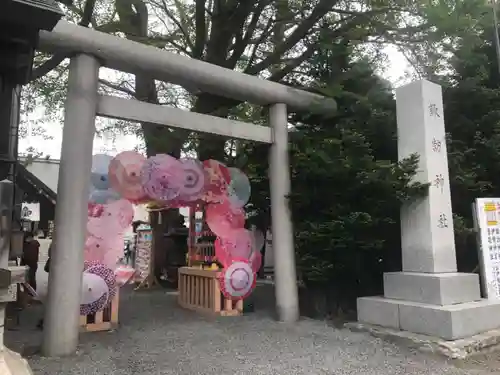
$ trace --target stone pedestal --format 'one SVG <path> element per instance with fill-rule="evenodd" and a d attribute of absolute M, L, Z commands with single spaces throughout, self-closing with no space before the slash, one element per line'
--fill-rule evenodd
<path fill-rule="evenodd" d="M 411 301 L 442 306 L 480 300 L 479 275 L 475 274 L 457 273 L 440 273 L 430 274 L 406 272 L 384 273 L 384 296 L 391 299 Z"/>
<path fill-rule="evenodd" d="M 0 374 L 5 375 L 33 375 L 28 362 L 17 353 L 11 351 L 5 348 L 2 350 L 0 350 Z"/>
<path fill-rule="evenodd" d="M 402 208 L 401 216 L 403 272 L 389 273 L 384 274 L 384 297 L 366 297 L 358 299 L 358 321 L 441 338 L 447 340 L 454 340 L 474 335 L 500 327 L 500 301 L 481 300 L 478 274 L 457 273 L 451 202 L 441 87 L 425 80 L 399 88 L 396 92 L 398 131 L 398 155 L 400 160 L 416 153 L 420 158 L 419 170 L 414 180 L 430 184 L 428 196 L 409 203 Z"/>

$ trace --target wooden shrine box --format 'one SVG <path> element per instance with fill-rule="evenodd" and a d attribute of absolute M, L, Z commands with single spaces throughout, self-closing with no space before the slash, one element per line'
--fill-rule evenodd
<path fill-rule="evenodd" d="M 206 314 L 224 316 L 236 316 L 243 314 L 243 300 L 235 301 L 224 297 L 221 292 L 218 278 L 221 271 L 189 267 L 181 267 L 179 270 L 179 295 L 178 300 L 181 307 L 191 310 Z"/>
<path fill-rule="evenodd" d="M 118 324 L 119 298 L 119 294 L 120 290 L 118 288 L 115 296 L 105 309 L 94 314 L 80 316 L 80 330 L 83 332 L 91 332 L 108 331 L 112 330 L 116 328 Z"/>

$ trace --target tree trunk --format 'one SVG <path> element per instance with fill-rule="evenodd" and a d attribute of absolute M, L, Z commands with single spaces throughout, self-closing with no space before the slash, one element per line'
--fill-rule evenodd
<path fill-rule="evenodd" d="M 141 122 L 146 148 L 147 156 L 152 156 L 160 153 L 164 153 L 179 158 L 183 144 L 187 138 L 188 133 L 184 131 L 171 129 L 151 123 L 145 122 Z M 149 16 L 147 7 L 143 0 L 116 0 L 116 9 L 125 30 L 131 30 L 125 35 L 129 40 L 141 41 L 148 37 L 148 22 Z M 158 94 L 155 80 L 150 76 L 146 74 L 137 74 L 135 78 L 135 99 L 154 104 L 158 104 Z M 179 220 L 179 210 L 173 210 L 165 215 L 159 214 L 166 219 L 160 226 L 152 222 L 153 236 L 158 239 L 162 239 L 164 231 L 177 224 Z M 164 266 L 161 263 L 163 247 L 161 241 L 157 240 L 152 256 L 158 261 L 160 266 Z M 149 217 L 156 217 L 154 214 Z"/>
<path fill-rule="evenodd" d="M 219 117 L 227 118 L 230 110 L 234 105 L 234 101 L 218 96 L 204 93 L 204 94 L 199 95 L 195 105 L 192 109 L 193 112 L 201 113 Z M 222 136 L 210 134 L 199 134 L 198 157 L 201 160 L 214 159 L 222 162 L 226 161 L 225 145 L 227 140 Z"/>
<path fill-rule="evenodd" d="M 141 125 L 143 131 L 147 155 L 150 156 L 160 153 L 164 153 L 169 154 L 178 158 L 183 144 L 187 136 L 186 132 L 178 131 L 144 121 Z M 116 8 L 123 30 L 127 30 L 126 36 L 128 39 L 140 42 L 148 38 L 148 31 L 149 15 L 147 7 L 143 0 L 116 0 Z M 158 95 L 155 80 L 147 74 L 137 74 L 135 78 L 135 99 L 154 104 L 159 104 Z"/>
<path fill-rule="evenodd" d="M 188 132 L 180 130 L 173 130 L 164 126 L 160 126 L 152 123 L 142 122 L 141 125 L 146 146 L 146 152 L 149 157 L 161 153 L 168 154 L 177 158 L 180 157 L 182 147 L 188 136 Z M 149 103 L 158 104 L 157 90 L 154 79 L 151 78 L 144 74 L 136 74 L 135 91 L 136 99 Z"/>

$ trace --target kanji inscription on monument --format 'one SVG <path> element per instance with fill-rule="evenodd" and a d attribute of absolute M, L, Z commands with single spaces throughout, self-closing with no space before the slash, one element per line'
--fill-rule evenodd
<path fill-rule="evenodd" d="M 437 104 L 432 103 L 432 104 L 429 105 L 429 113 L 431 117 L 441 117 L 439 113 L 439 108 Z"/>
<path fill-rule="evenodd" d="M 435 138 L 433 138 L 432 141 L 432 151 L 438 153 L 440 153 L 442 149 L 442 141 Z"/>
<path fill-rule="evenodd" d="M 439 173 L 441 174 L 436 174 L 436 175 L 432 184 L 432 186 L 436 187 L 437 188 L 442 192 L 440 193 L 444 193 L 445 183 L 444 177 L 443 174 Z"/>
<path fill-rule="evenodd" d="M 400 160 L 406 158 L 415 153 L 419 155 L 420 161 L 416 181 L 429 184 L 428 196 L 406 205 L 402 209 L 402 231 L 403 271 L 418 272 L 456 272 L 456 263 L 450 190 L 442 96 L 441 87 L 428 81 L 419 81 L 398 89 L 396 93 L 397 98 L 398 134 L 398 155 Z"/>

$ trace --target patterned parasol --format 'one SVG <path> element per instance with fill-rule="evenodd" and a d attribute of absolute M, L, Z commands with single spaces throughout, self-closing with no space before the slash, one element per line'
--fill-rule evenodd
<path fill-rule="evenodd" d="M 206 190 L 202 198 L 205 202 L 210 203 L 218 203 L 227 197 L 227 191 L 228 185 L 230 181 L 230 173 L 227 167 L 222 163 L 216 160 L 211 159 L 203 161 L 203 165 L 208 177 L 208 180 L 206 184 Z"/>
<path fill-rule="evenodd" d="M 118 154 L 109 164 L 109 177 L 111 188 L 118 192 L 122 197 L 131 201 L 141 201 L 145 196 L 141 178 L 141 171 L 147 159 L 142 155 L 136 152 L 130 151 L 126 151 Z"/>
<path fill-rule="evenodd" d="M 184 182 L 180 193 L 179 200 L 186 202 L 192 202 L 201 199 L 204 193 L 206 188 L 207 174 L 201 162 L 195 159 L 185 158 L 187 159 L 181 159 L 179 160 L 182 166 L 184 173 Z"/>
<path fill-rule="evenodd" d="M 92 314 L 105 308 L 109 302 L 113 299 L 116 293 L 117 288 L 116 283 L 116 279 L 113 270 L 98 262 L 85 262 L 84 273 L 91 274 L 95 275 L 99 277 L 104 281 L 108 288 L 108 292 L 96 300 L 90 303 L 80 304 L 80 315 L 87 315 Z"/>
<path fill-rule="evenodd" d="M 222 272 L 219 278 L 220 287 L 222 292 L 226 298 L 230 298 L 234 300 L 244 299 L 250 295 L 255 287 L 256 283 L 256 276 L 247 260 L 241 259 L 236 259 L 233 263 Z"/>
<path fill-rule="evenodd" d="M 206 209 L 206 222 L 213 233 L 220 237 L 225 238 L 231 235 L 231 232 L 236 229 L 243 228 L 245 223 L 245 214 L 244 209 L 233 206 L 227 197 L 220 203 L 213 203 L 208 205 Z"/>
<path fill-rule="evenodd" d="M 171 156 L 164 154 L 160 154 L 155 156 L 148 158 L 141 169 L 141 179 L 145 193 L 151 200 L 168 202 L 178 197 L 184 184 L 183 178 L 184 172 L 182 165 L 178 160 Z"/>

